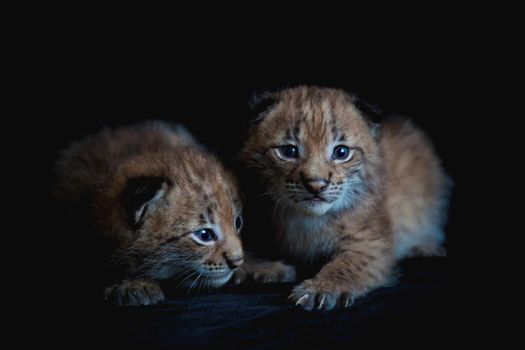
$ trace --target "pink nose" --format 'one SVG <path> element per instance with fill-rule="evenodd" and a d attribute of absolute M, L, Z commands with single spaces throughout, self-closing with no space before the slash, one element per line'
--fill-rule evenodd
<path fill-rule="evenodd" d="M 321 192 L 325 190 L 326 189 L 328 185 L 328 181 L 321 179 L 318 179 L 314 180 L 310 180 L 305 182 L 305 186 L 308 191 L 316 194 Z"/>
<path fill-rule="evenodd" d="M 226 261 L 228 265 L 232 270 L 236 269 L 241 266 L 244 261 L 244 257 L 242 256 L 239 256 L 231 258 L 227 257 L 226 256 Z"/>

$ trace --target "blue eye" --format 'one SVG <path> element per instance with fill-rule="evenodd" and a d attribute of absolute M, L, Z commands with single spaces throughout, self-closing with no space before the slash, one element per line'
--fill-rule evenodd
<path fill-rule="evenodd" d="M 289 159 L 298 158 L 298 148 L 295 146 L 291 145 L 287 145 L 285 146 L 279 147 L 279 152 L 282 157 L 286 159 Z"/>
<path fill-rule="evenodd" d="M 241 229 L 243 222 L 243 220 L 241 216 L 240 215 L 236 218 L 235 222 L 235 226 L 237 231 L 239 231 Z"/>
<path fill-rule="evenodd" d="M 217 239 L 217 237 L 215 233 L 212 229 L 202 229 L 194 232 L 192 234 L 200 240 L 204 242 L 209 242 Z"/>
<path fill-rule="evenodd" d="M 349 147 L 340 145 L 335 147 L 333 152 L 332 159 L 337 160 L 344 161 L 349 159 L 353 153 L 350 149 Z"/>

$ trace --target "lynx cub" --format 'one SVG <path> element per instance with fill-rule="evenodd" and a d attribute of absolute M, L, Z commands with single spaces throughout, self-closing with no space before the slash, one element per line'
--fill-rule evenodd
<path fill-rule="evenodd" d="M 241 212 L 242 207 L 235 179 L 213 156 L 200 147 L 185 130 L 160 122 L 152 122 L 132 126 L 106 130 L 75 143 L 63 152 L 57 164 L 59 182 L 55 190 L 56 196 L 64 201 L 71 207 L 84 212 L 95 232 L 109 240 L 111 248 L 106 258 L 112 267 L 122 272 L 112 285 L 106 287 L 106 298 L 119 305 L 143 305 L 154 304 L 164 299 L 164 294 L 159 284 L 159 280 L 174 279 L 181 285 L 188 288 L 205 286 L 220 287 L 230 279 L 233 273 L 243 262 L 243 252 L 239 235 L 242 224 Z"/>
<path fill-rule="evenodd" d="M 450 184 L 427 137 L 409 121 L 401 119 L 389 120 L 378 126 L 357 109 L 353 97 L 341 90 L 303 86 L 274 93 L 266 93 L 259 102 L 267 107 L 259 116 L 242 151 L 242 157 L 258 174 L 273 205 L 275 232 L 274 239 L 283 256 L 300 265 L 309 265 L 321 260 L 325 263 L 316 275 L 296 286 L 291 295 L 292 301 L 308 310 L 315 308 L 328 310 L 339 307 L 348 307 L 354 299 L 387 282 L 391 276 L 396 260 L 415 255 L 442 255 L 444 236 L 442 231 Z"/>

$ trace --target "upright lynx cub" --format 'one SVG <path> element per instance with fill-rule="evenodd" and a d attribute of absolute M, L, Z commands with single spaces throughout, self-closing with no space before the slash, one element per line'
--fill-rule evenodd
<path fill-rule="evenodd" d="M 273 204 L 275 231 L 274 239 L 283 256 L 298 264 L 307 265 L 320 261 L 324 263 L 318 274 L 295 287 L 291 295 L 292 301 L 306 309 L 330 309 L 349 306 L 355 298 L 388 282 L 397 259 L 415 255 L 443 255 L 443 227 L 449 188 L 449 180 L 444 173 L 429 141 L 423 133 L 407 120 L 399 119 L 386 121 L 381 125 L 374 124 L 356 108 L 353 97 L 341 90 L 303 86 L 273 93 L 266 93 L 259 102 L 268 107 L 259 115 L 242 152 L 242 157 L 258 174 Z"/>
<path fill-rule="evenodd" d="M 165 297 L 158 281 L 173 278 L 183 286 L 188 287 L 206 286 L 219 287 L 226 283 L 243 261 L 243 252 L 239 235 L 242 224 L 241 212 L 242 207 L 235 179 L 215 158 L 198 145 L 188 133 L 183 130 L 161 122 L 151 122 L 143 124 L 103 131 L 79 141 L 63 152 L 57 164 L 59 181 L 54 194 L 73 208 L 83 211 L 97 234 L 107 238 L 111 245 L 109 254 L 103 258 L 111 262 L 111 266 L 122 272 L 117 280 L 106 288 L 106 298 L 119 305 L 141 305 L 155 304 Z"/>

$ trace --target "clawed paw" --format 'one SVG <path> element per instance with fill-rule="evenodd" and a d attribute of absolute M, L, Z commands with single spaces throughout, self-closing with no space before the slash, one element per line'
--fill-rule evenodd
<path fill-rule="evenodd" d="M 340 290 L 342 289 L 325 283 L 320 282 L 313 280 L 307 280 L 294 288 L 289 298 L 294 304 L 308 311 L 314 310 L 314 309 L 327 311 L 329 310 L 347 308 L 353 304 L 354 298 L 353 293 L 348 290 Z"/>
<path fill-rule="evenodd" d="M 162 290 L 158 284 L 154 281 L 134 280 L 126 280 L 121 283 L 113 285 L 105 289 L 105 299 L 111 303 L 120 306 L 128 306 L 151 305 L 157 304 L 165 298 Z"/>

